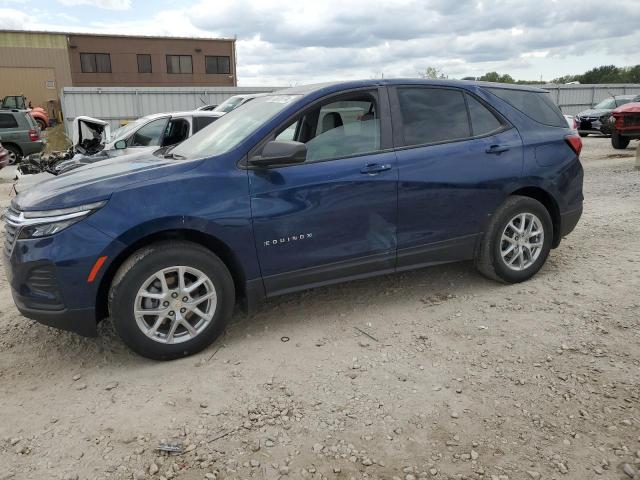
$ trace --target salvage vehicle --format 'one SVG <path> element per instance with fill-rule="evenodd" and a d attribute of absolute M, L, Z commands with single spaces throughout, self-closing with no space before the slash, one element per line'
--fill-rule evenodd
<path fill-rule="evenodd" d="M 54 175 L 65 173 L 85 165 L 134 153 L 151 152 L 159 148 L 177 144 L 215 121 L 220 116 L 207 111 L 192 111 L 188 112 L 160 113 L 146 116 L 127 124 L 111 133 L 109 122 L 85 116 L 76 117 L 73 121 L 72 147 L 64 152 L 58 152 L 39 158 L 32 158 L 20 167 L 20 173 L 26 175 L 44 172 Z M 34 185 L 33 179 L 26 179 L 22 185 Z M 15 190 L 21 191 L 19 182 Z M 44 176 L 40 180 L 48 177 Z"/>
<path fill-rule="evenodd" d="M 121 339 L 135 352 L 153 359 L 174 359 L 200 351 L 209 345 L 223 330 L 237 303 L 251 310 L 258 300 L 309 288 L 454 261 L 472 260 L 483 275 L 503 283 L 525 282 L 540 270 L 549 254 L 576 225 L 582 213 L 581 138 L 570 128 L 546 91 L 531 87 L 444 80 L 366 80 L 295 87 L 257 98 L 238 110 L 232 111 L 177 146 L 148 154 L 109 160 L 49 180 L 15 197 L 6 215 L 5 265 L 14 302 L 25 316 L 51 326 L 95 337 L 99 320 L 110 316 Z"/>
<path fill-rule="evenodd" d="M 576 115 L 576 120 L 578 124 L 578 130 L 581 137 L 585 137 L 592 133 L 610 135 L 611 133 L 608 120 L 611 114 L 614 109 L 627 103 L 640 101 L 640 95 L 622 95 L 620 96 L 613 96 L 602 101 L 597 104 L 590 109 L 584 110 Z"/>
<path fill-rule="evenodd" d="M 0 105 L 0 109 L 9 110 L 27 110 L 37 124 L 40 129 L 44 131 L 49 125 L 49 117 L 46 111 L 40 107 L 32 107 L 28 105 L 24 96 L 20 95 L 15 95 L 13 96 L 5 96 Z"/>
<path fill-rule="evenodd" d="M 0 141 L 9 153 L 9 164 L 13 164 L 21 160 L 23 156 L 41 152 L 44 148 L 45 142 L 41 137 L 41 133 L 35 121 L 27 111 L 15 109 L 13 110 L 0 110 Z"/>
<path fill-rule="evenodd" d="M 613 111 L 610 120 L 610 127 L 612 131 L 611 138 L 611 142 L 614 149 L 626 149 L 632 139 L 640 139 L 640 102 L 634 102 L 628 103 L 618 108 Z"/>

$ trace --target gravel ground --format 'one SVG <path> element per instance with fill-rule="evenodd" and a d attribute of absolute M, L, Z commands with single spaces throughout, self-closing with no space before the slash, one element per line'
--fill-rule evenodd
<path fill-rule="evenodd" d="M 168 363 L 156 363 L 130 354 L 115 336 L 109 322 L 103 322 L 99 339 L 88 339 L 42 326 L 21 317 L 14 307 L 4 275 L 0 275 L 0 479 L 220 479 L 235 478 L 418 479 L 629 479 L 640 466 L 640 241 L 640 172 L 634 171 L 633 146 L 623 152 L 612 150 L 608 139 L 588 137 L 582 155 L 585 172 L 585 213 L 576 230 L 553 253 L 537 277 L 521 285 L 503 286 L 483 278 L 466 262 L 319 289 L 270 300 L 249 317 L 237 313 L 223 337 L 200 355 Z M 173 442 L 183 453 L 169 455 L 155 450 L 162 442 Z M 0 207 L 8 204 L 10 183 L 0 183 Z"/>

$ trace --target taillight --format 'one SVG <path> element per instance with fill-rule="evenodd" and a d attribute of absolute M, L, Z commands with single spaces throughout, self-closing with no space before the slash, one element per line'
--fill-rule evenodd
<path fill-rule="evenodd" d="M 567 135 L 565 136 L 565 140 L 575 153 L 579 156 L 582 148 L 582 142 L 581 137 L 577 134 L 570 134 L 572 135 Z"/>
<path fill-rule="evenodd" d="M 40 139 L 39 134 L 37 129 L 30 129 L 28 132 L 29 137 L 30 141 L 36 141 Z"/>

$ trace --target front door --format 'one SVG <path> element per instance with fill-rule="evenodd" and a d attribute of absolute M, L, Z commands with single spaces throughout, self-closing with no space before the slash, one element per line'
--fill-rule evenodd
<path fill-rule="evenodd" d="M 253 226 L 259 261 L 267 296 L 346 279 L 364 277 L 374 272 L 393 271 L 396 251 L 397 193 L 397 167 L 395 154 L 390 148 L 390 121 L 386 90 L 359 91 L 327 99 L 306 108 L 271 135 L 271 139 L 300 141 L 307 145 L 307 160 L 301 164 L 265 169 L 250 169 L 249 174 Z"/>

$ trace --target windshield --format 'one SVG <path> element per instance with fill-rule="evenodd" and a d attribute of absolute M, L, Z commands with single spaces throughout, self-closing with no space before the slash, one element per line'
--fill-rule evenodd
<path fill-rule="evenodd" d="M 609 98 L 602 101 L 596 105 L 595 104 L 594 109 L 613 109 L 617 107 L 616 102 L 613 98 Z"/>
<path fill-rule="evenodd" d="M 240 109 L 230 112 L 177 146 L 170 152 L 174 157 L 190 159 L 210 157 L 222 154 L 232 149 L 293 101 L 299 98 L 299 95 L 271 95 L 254 99 Z"/>
<path fill-rule="evenodd" d="M 239 96 L 232 96 L 226 100 L 216 107 L 213 111 L 220 112 L 228 113 L 236 108 L 241 104 L 245 97 Z"/>

